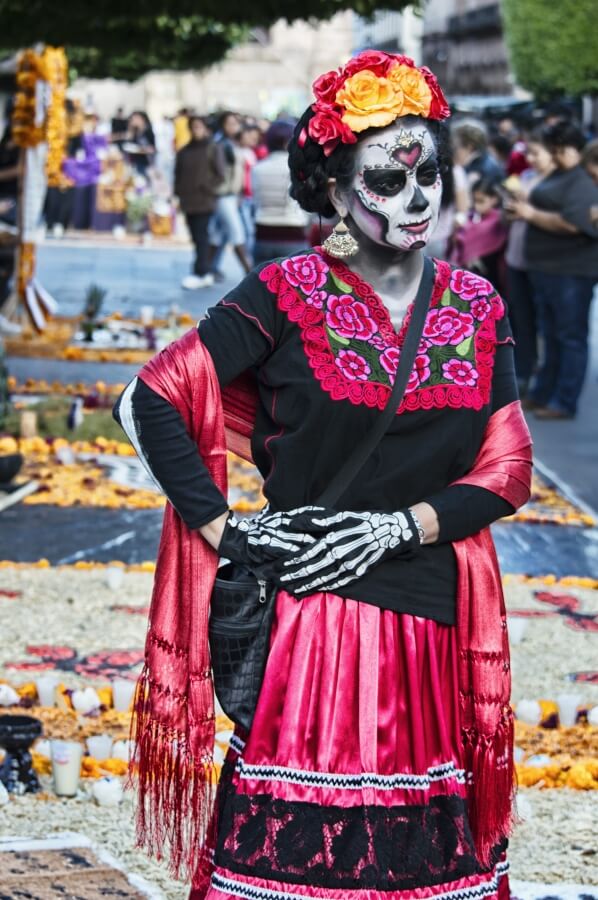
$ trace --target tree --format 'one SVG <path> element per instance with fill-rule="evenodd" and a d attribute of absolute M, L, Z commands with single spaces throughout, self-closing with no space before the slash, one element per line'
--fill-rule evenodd
<path fill-rule="evenodd" d="M 271 26 L 282 15 L 288 20 L 311 18 L 326 19 L 346 8 L 365 16 L 373 15 L 378 5 L 377 0 L 286 0 L 281 4 L 279 0 L 201 0 L 140 0 L 136 15 L 126 12 L 127 5 L 121 0 L 93 0 L 89 4 L 76 0 L 64 0 L 49 7 L 47 0 L 0 0 L 0 47 L 8 52 L 39 43 L 66 47 L 73 75 L 96 77 L 110 76 L 132 80 L 153 69 L 199 69 L 218 61 L 236 43 L 243 39 L 251 28 Z M 385 8 L 400 10 L 410 5 L 409 0 L 385 0 Z"/>
<path fill-rule="evenodd" d="M 558 0 L 549 4 L 544 0 L 503 0 L 503 14 L 506 38 L 510 50 L 512 63 L 518 83 L 543 99 L 565 94 L 575 96 L 598 93 L 598 32 L 594 26 L 596 14 L 596 0 Z"/>

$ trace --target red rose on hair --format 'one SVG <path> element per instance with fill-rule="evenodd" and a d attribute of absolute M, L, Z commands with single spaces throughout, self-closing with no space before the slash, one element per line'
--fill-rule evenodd
<path fill-rule="evenodd" d="M 315 104 L 312 108 L 316 113 L 308 123 L 308 134 L 311 139 L 322 146 L 326 156 L 330 156 L 340 141 L 349 144 L 356 143 L 357 137 L 342 120 L 338 112 L 331 108 L 322 108 Z"/>
<path fill-rule="evenodd" d="M 389 67 L 397 62 L 398 57 L 392 56 L 382 51 L 374 50 L 366 50 L 352 58 L 343 68 L 342 73 L 342 82 L 356 73 L 364 69 L 369 69 L 376 75 L 381 76 L 385 75 Z"/>
<path fill-rule="evenodd" d="M 340 88 L 343 80 L 337 70 L 332 70 L 318 77 L 313 84 L 313 92 L 317 100 L 327 104 L 334 104 L 337 92 Z"/>
<path fill-rule="evenodd" d="M 450 117 L 451 113 L 450 108 L 435 76 L 429 68 L 425 67 L 420 67 L 419 71 L 421 72 L 432 94 L 430 109 L 427 117 L 434 120 L 441 120 Z"/>

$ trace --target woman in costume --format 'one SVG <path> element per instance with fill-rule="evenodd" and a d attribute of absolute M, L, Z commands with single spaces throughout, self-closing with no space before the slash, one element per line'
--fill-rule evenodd
<path fill-rule="evenodd" d="M 497 562 L 487 525 L 523 504 L 529 495 L 531 444 L 517 398 L 511 338 L 504 303 L 488 281 L 438 260 L 420 345 L 395 422 L 333 511 L 311 506 L 355 444 L 372 427 L 388 399 L 423 268 L 423 252 L 438 219 L 448 106 L 432 73 L 406 58 L 368 50 L 314 82 L 315 102 L 300 119 L 289 149 L 293 196 L 307 212 L 340 216 L 341 223 L 325 245 L 256 268 L 189 333 L 155 358 L 125 390 L 115 412 L 168 500 L 157 568 L 144 667 L 136 704 L 140 792 L 139 839 L 158 854 L 168 845 L 174 870 L 194 873 L 194 897 L 287 900 L 294 898 L 390 897 L 509 897 L 506 852 L 512 797 L 512 722 L 506 617 Z M 279 586 L 270 652 L 251 732 L 236 731 L 220 779 L 215 815 L 209 818 L 215 779 L 213 766 L 214 708 L 207 639 L 209 601 L 219 554 L 271 578 Z M 226 496 L 226 445 L 247 455 L 248 438 L 269 505 L 263 513 L 240 523 L 229 511 Z M 238 377 L 250 370 L 256 386 L 255 404 Z"/>

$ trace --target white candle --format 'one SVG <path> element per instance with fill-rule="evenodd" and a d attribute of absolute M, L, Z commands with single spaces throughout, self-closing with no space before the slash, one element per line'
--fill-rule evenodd
<path fill-rule="evenodd" d="M 39 704 L 45 707 L 54 707 L 56 699 L 55 693 L 58 682 L 58 675 L 53 673 L 37 677 L 35 681 Z"/>
<path fill-rule="evenodd" d="M 90 756 L 102 761 L 110 758 L 113 743 L 112 736 L 105 734 L 92 736 L 86 739 L 87 748 Z"/>
<path fill-rule="evenodd" d="M 527 724 L 534 725 L 538 725 L 542 717 L 542 710 L 540 704 L 534 700 L 522 699 L 517 704 L 515 708 L 515 714 L 517 719 Z"/>
<path fill-rule="evenodd" d="M 598 727 L 598 705 L 593 707 L 588 711 L 587 718 L 588 722 L 591 726 Z"/>
<path fill-rule="evenodd" d="M 154 316 L 154 307 L 150 305 L 145 305 L 140 307 L 140 316 L 141 324 L 145 326 L 149 326 L 152 324 Z"/>
<path fill-rule="evenodd" d="M 123 790 L 122 785 L 119 779 L 114 777 L 107 776 L 101 778 L 92 785 L 92 793 L 97 803 L 102 806 L 116 806 L 121 802 L 123 795 Z"/>
<path fill-rule="evenodd" d="M 528 620 L 522 617 L 507 616 L 508 628 L 508 634 L 511 645 L 516 645 L 520 643 L 528 626 Z"/>
<path fill-rule="evenodd" d="M 111 753 L 114 759 L 120 759 L 129 763 L 134 758 L 135 752 L 135 742 L 130 740 L 122 740 L 114 742 Z"/>
<path fill-rule="evenodd" d="M 55 793 L 59 796 L 72 797 L 76 795 L 79 784 L 81 764 L 83 753 L 83 747 L 80 743 L 71 741 L 51 740 L 52 769 Z"/>
<path fill-rule="evenodd" d="M 113 701 L 114 709 L 118 711 L 129 711 L 134 697 L 136 686 L 136 682 L 132 680 L 117 678 L 112 681 Z"/>
<path fill-rule="evenodd" d="M 575 725 L 577 714 L 577 709 L 583 699 L 580 694 L 562 693 L 556 696 L 556 701 L 559 708 L 559 718 L 561 726 L 569 727 Z"/>

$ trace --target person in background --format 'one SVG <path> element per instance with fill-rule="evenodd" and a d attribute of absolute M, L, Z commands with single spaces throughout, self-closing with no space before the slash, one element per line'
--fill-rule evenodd
<path fill-rule="evenodd" d="M 174 145 L 176 152 L 182 149 L 191 139 L 191 131 L 189 119 L 191 115 L 187 107 L 182 107 L 174 118 Z"/>
<path fill-rule="evenodd" d="M 234 112 L 226 112 L 221 115 L 219 123 L 219 137 L 217 142 L 222 151 L 224 162 L 224 178 L 217 190 L 218 196 L 215 211 L 210 223 L 210 269 L 216 281 L 224 280 L 224 276 L 220 269 L 221 260 L 227 244 L 231 244 L 244 271 L 248 273 L 252 267 L 246 245 L 246 234 L 239 207 L 241 190 L 243 185 L 243 158 L 238 142 L 240 127 L 239 117 Z"/>
<path fill-rule="evenodd" d="M 426 254 L 434 258 L 447 259 L 450 253 L 453 237 L 457 229 L 467 223 L 471 202 L 470 191 L 466 173 L 463 167 L 453 162 L 450 153 L 446 153 L 446 164 L 441 172 L 442 184 L 442 197 L 438 225 L 426 249 Z"/>
<path fill-rule="evenodd" d="M 529 167 L 529 164 L 526 153 L 526 143 L 520 129 L 515 120 L 509 117 L 503 117 L 498 124 L 498 134 L 509 141 L 510 150 L 506 164 L 506 175 L 519 175 Z"/>
<path fill-rule="evenodd" d="M 461 266 L 468 266 L 473 271 L 486 278 L 502 293 L 504 278 L 504 251 L 507 239 L 507 228 L 503 220 L 501 205 L 500 183 L 493 179 L 481 178 L 474 185 L 472 193 L 472 211 L 469 221 L 455 233 L 451 261 Z"/>
<path fill-rule="evenodd" d="M 291 124 L 281 121 L 275 121 L 268 129 L 265 135 L 265 140 L 269 153 L 267 157 L 256 164 L 252 173 L 253 198 L 255 205 L 256 234 L 254 252 L 254 263 L 258 264 L 275 257 L 291 255 L 306 247 L 306 229 L 310 218 L 291 197 L 289 192 L 291 183 L 288 162 L 288 145 L 294 130 Z"/>
<path fill-rule="evenodd" d="M 527 406 L 526 397 L 538 357 L 538 337 L 537 316 L 533 288 L 524 253 L 527 224 L 523 219 L 515 219 L 510 224 L 506 255 L 507 298 L 511 323 L 515 342 L 515 365 L 520 395 Z M 510 177 L 505 184 L 508 191 L 508 199 L 526 199 L 537 184 L 554 171 L 555 165 L 552 155 L 545 144 L 542 128 L 530 133 L 527 142 L 527 161 L 529 166 L 514 180 Z"/>
<path fill-rule="evenodd" d="M 156 144 L 153 129 L 148 116 L 144 111 L 135 111 L 130 116 L 128 125 L 127 140 L 123 147 L 127 153 L 130 164 L 137 174 L 145 176 L 153 161 L 156 150 Z"/>
<path fill-rule="evenodd" d="M 116 111 L 114 116 L 111 120 L 110 126 L 111 136 L 111 141 L 115 144 L 122 150 L 122 146 L 127 137 L 128 123 L 128 119 L 125 115 L 123 106 L 119 106 Z"/>
<path fill-rule="evenodd" d="M 495 160 L 503 171 L 507 173 L 512 147 L 510 140 L 505 136 L 501 134 L 495 134 L 489 138 L 488 149 L 490 154 Z"/>
<path fill-rule="evenodd" d="M 588 174 L 597 186 L 598 184 L 598 139 L 595 139 L 588 143 L 585 147 L 582 154 L 582 164 Z"/>
<path fill-rule="evenodd" d="M 498 180 L 504 177 L 504 169 L 488 151 L 488 141 L 486 128 L 482 123 L 475 120 L 467 120 L 456 124 L 451 131 L 455 162 L 464 168 L 471 188 L 481 178 Z"/>
<path fill-rule="evenodd" d="M 556 169 L 536 185 L 526 201 L 514 199 L 506 205 L 511 217 L 527 222 L 525 256 L 537 303 L 544 346 L 543 358 L 529 397 L 536 416 L 548 420 L 570 419 L 576 415 L 578 401 L 584 382 L 588 359 L 589 312 L 595 283 L 598 279 L 598 222 L 594 219 L 592 210 L 598 203 L 598 188 L 581 165 L 581 153 L 586 142 L 583 132 L 573 123 L 562 121 L 545 130 L 544 139 L 555 160 Z"/>
<path fill-rule="evenodd" d="M 5 116 L 6 125 L 0 143 L 0 310 L 8 299 L 15 266 L 18 189 L 20 150 L 13 140 L 11 122 L 13 103 L 12 98 L 6 103 Z M 0 330 L 8 334 L 14 327 L 0 313 Z"/>
<path fill-rule="evenodd" d="M 85 230 L 91 228 L 96 199 L 96 191 L 102 165 L 101 161 L 106 152 L 107 140 L 105 136 L 98 133 L 98 116 L 92 112 L 88 112 L 84 115 L 81 135 L 74 135 L 69 142 L 69 155 L 63 162 L 63 173 L 73 186 L 71 221 L 72 227 Z"/>
<path fill-rule="evenodd" d="M 247 122 L 243 127 L 240 133 L 239 140 L 240 149 L 243 160 L 243 180 L 240 203 L 240 210 L 246 232 L 246 244 L 250 254 L 253 250 L 255 230 L 254 209 L 254 203 L 252 195 L 252 170 L 258 159 L 256 152 L 261 136 L 258 125 L 254 122 Z"/>
<path fill-rule="evenodd" d="M 214 280 L 209 268 L 209 241 L 208 234 L 209 222 L 217 201 L 216 190 L 224 177 L 224 166 L 220 148 L 212 141 L 210 132 L 202 118 L 196 115 L 189 118 L 192 139 L 176 154 L 174 192 L 179 199 L 195 249 L 195 257 L 192 274 L 185 277 L 182 282 L 182 287 L 186 289 L 197 289 L 212 285 Z"/>

